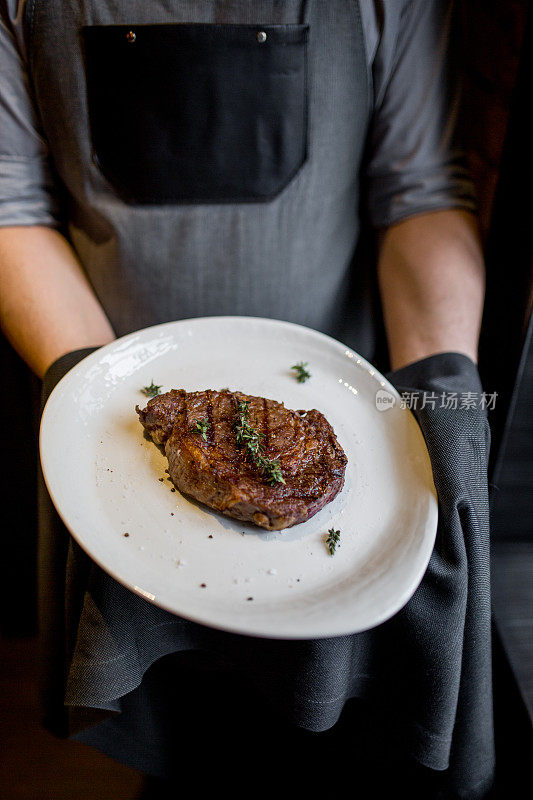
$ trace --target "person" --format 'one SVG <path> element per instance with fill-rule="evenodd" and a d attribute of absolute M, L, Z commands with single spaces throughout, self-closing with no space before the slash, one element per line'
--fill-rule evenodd
<path fill-rule="evenodd" d="M 5 0 L 1 5 L 0 56 L 3 74 L 0 109 L 0 320 L 5 334 L 36 375 L 56 377 L 88 351 L 136 329 L 171 320 L 220 314 L 266 316 L 300 323 L 335 336 L 370 359 L 375 353 L 377 319 L 374 283 L 378 285 L 391 369 L 399 371 L 421 364 L 433 377 L 452 363 L 478 386 L 475 366 L 484 292 L 484 267 L 475 214 L 475 201 L 456 135 L 459 93 L 449 44 L 454 4 L 444 0 L 290 0 L 143 2 Z M 375 274 L 367 267 L 360 248 L 361 232 L 375 235 L 377 255 Z M 450 759 L 450 730 L 444 755 L 425 761 L 430 768 L 444 770 Z M 310 730 L 332 726 L 344 707 L 341 700 L 329 721 Z M 97 737 L 92 743 L 127 761 L 123 756 Z M 144 675 L 145 708 L 154 708 Z M 191 674 L 202 673 L 194 659 Z"/>

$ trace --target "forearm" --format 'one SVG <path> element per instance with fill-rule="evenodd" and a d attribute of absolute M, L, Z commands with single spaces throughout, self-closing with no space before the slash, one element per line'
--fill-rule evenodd
<path fill-rule="evenodd" d="M 453 351 L 462 352 L 477 361 L 477 350 L 483 303 L 485 278 L 483 259 L 475 218 L 467 212 L 456 210 L 445 210 L 413 217 L 389 228 L 382 236 L 378 260 L 378 277 L 392 370 L 438 352 Z"/>
<path fill-rule="evenodd" d="M 0 323 L 3 331 L 14 347 L 33 370 L 41 377 L 52 362 L 62 355 L 74 349 L 105 344 L 115 338 L 110 324 L 91 288 L 72 248 L 63 236 L 55 230 L 47 227 L 32 226 L 28 227 L 6 227 L 0 229 Z"/>

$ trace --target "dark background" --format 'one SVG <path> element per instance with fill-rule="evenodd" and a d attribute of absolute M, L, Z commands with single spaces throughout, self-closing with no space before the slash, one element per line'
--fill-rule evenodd
<path fill-rule="evenodd" d="M 533 712 L 533 399 L 533 358 L 531 335 L 533 236 L 533 123 L 529 121 L 533 96 L 533 24 L 527 0 L 463 0 L 459 5 L 457 32 L 465 79 L 462 120 L 464 141 L 478 193 L 480 220 L 487 258 L 487 297 L 480 349 L 480 371 L 486 392 L 499 392 L 495 411 L 491 413 L 492 447 L 490 476 L 492 509 L 495 705 L 498 758 L 498 787 L 494 797 L 510 797 L 528 776 Z M 0 713 L 6 732 L 0 764 L 0 794 L 13 800 L 107 798 L 129 799 L 137 796 L 141 781 L 137 774 L 78 744 L 55 740 L 40 728 L 37 694 L 36 607 L 35 575 L 37 446 L 40 384 L 4 339 L 0 339 L 3 420 L 2 497 L 3 538 L 0 565 L 4 601 L 0 604 Z"/>

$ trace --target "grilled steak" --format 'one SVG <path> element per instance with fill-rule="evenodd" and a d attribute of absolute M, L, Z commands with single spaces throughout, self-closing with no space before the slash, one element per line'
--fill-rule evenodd
<path fill-rule="evenodd" d="M 334 498 L 342 488 L 347 460 L 331 426 L 319 411 L 291 411 L 276 401 L 235 392 L 209 390 L 189 393 L 179 389 L 154 397 L 143 410 L 136 408 L 141 422 L 155 443 L 164 445 L 169 464 L 169 476 L 179 490 L 231 517 L 253 523 L 269 530 L 283 529 L 307 520 Z M 247 421 L 260 435 L 261 452 L 265 458 L 279 464 L 284 482 L 271 482 L 245 446 L 237 444 L 236 431 L 239 403 L 247 403 Z"/>

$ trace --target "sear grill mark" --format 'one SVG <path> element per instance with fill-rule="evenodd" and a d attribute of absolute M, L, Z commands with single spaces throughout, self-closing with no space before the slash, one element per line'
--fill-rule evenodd
<path fill-rule="evenodd" d="M 269 417 L 268 402 L 265 397 L 262 399 L 263 413 L 263 422 L 262 426 L 263 440 L 263 445 L 266 453 L 267 451 L 268 453 L 270 435 L 269 426 Z"/>
<path fill-rule="evenodd" d="M 213 394 L 211 390 L 208 390 L 207 411 L 207 419 L 209 423 L 209 426 L 206 432 L 207 442 L 209 445 L 213 445 L 215 441 L 215 432 L 213 412 Z"/>

